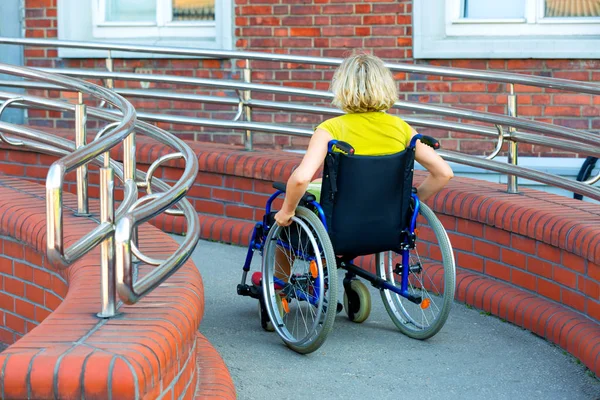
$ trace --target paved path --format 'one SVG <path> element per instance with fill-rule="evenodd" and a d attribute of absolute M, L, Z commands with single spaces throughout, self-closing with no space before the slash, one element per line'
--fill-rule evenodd
<path fill-rule="evenodd" d="M 256 300 L 236 295 L 246 248 L 201 241 L 192 257 L 204 277 L 206 310 L 200 330 L 222 355 L 231 373 L 240 399 L 316 399 L 320 400 L 337 399 L 531 399 L 600 400 L 600 381 L 589 375 L 585 368 L 563 350 L 524 330 L 461 304 L 455 304 L 444 328 L 435 336 L 427 341 L 413 340 L 399 333 L 389 318 L 377 293 L 373 292 L 372 314 L 362 325 L 349 322 L 343 313 L 338 314 L 333 331 L 320 349 L 309 355 L 299 355 L 286 348 L 276 334 L 263 331 L 258 321 Z M 256 253 L 253 268 L 260 268 L 260 259 Z"/>

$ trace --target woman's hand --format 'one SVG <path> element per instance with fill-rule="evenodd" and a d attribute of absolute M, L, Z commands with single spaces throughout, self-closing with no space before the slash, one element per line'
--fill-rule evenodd
<path fill-rule="evenodd" d="M 275 217 L 274 217 L 277 224 L 278 225 L 283 227 L 288 226 L 292 223 L 292 217 L 296 214 L 294 213 L 287 213 L 283 210 L 281 210 L 276 213 Z"/>

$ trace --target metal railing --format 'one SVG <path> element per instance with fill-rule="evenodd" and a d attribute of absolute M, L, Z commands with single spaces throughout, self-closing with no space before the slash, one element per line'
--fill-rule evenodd
<path fill-rule="evenodd" d="M 23 146 L 33 150 L 61 157 L 49 168 L 46 185 L 47 227 L 47 255 L 50 262 L 58 268 L 67 268 L 98 245 L 101 245 L 101 263 L 102 309 L 97 316 L 104 318 L 113 317 L 117 311 L 117 295 L 125 303 L 132 304 L 161 284 L 189 258 L 199 238 L 199 225 L 197 213 L 184 196 L 194 182 L 198 168 L 197 160 L 190 147 L 173 135 L 150 124 L 137 120 L 135 109 L 127 100 L 110 90 L 81 80 L 33 69 L 0 64 L 0 72 L 42 82 L 58 89 L 79 92 L 77 104 L 28 95 L 0 92 L 0 115 L 9 106 L 39 108 L 74 112 L 76 127 L 75 143 L 33 128 L 0 122 L 0 140 L 10 145 Z M 88 167 L 89 162 L 100 166 L 100 217 L 98 226 L 65 249 L 63 217 L 63 190 L 65 174 L 77 170 L 77 216 L 90 216 L 88 200 Z M 179 249 L 165 260 L 156 260 L 142 254 L 136 245 L 137 226 L 164 211 L 185 216 L 189 230 Z M 146 174 L 136 170 L 136 131 L 170 147 L 176 151 L 155 161 Z M 161 164 L 173 158 L 184 158 L 185 166 L 181 179 L 172 186 L 152 177 L 153 172 Z M 86 143 L 86 123 L 88 115 L 110 123 L 103 128 L 92 142 Z M 158 266 L 139 280 L 134 279 L 133 255 L 144 263 Z M 123 182 L 124 198 L 116 211 L 114 198 L 115 176 Z M 90 96 L 114 107 L 110 109 L 85 106 L 83 96 Z M 123 143 L 123 162 L 112 161 L 108 151 Z M 149 193 L 138 200 L 138 188 L 144 188 Z M 152 194 L 152 186 L 162 192 Z M 169 210 L 175 204 L 181 210 Z"/>
<path fill-rule="evenodd" d="M 332 94 L 324 91 L 251 83 L 251 60 L 334 66 L 341 64 L 342 59 L 234 51 L 223 51 L 151 46 L 133 46 L 117 44 L 63 41 L 56 40 L 0 38 L 0 43 L 39 46 L 101 50 L 106 51 L 106 71 L 61 69 L 60 73 L 84 78 L 105 80 L 112 87 L 115 80 L 143 81 L 177 85 L 182 84 L 208 88 L 236 90 L 238 99 L 152 90 L 115 89 L 124 96 L 224 104 L 237 108 L 236 117 L 231 121 L 148 113 L 140 113 L 139 118 L 146 120 L 210 127 L 245 130 L 243 136 L 246 149 L 252 150 L 252 132 L 259 131 L 309 137 L 313 132 L 307 129 L 269 124 L 258 124 L 251 121 L 252 109 L 269 109 L 333 115 L 338 115 L 342 112 L 330 107 L 259 100 L 252 99 L 252 91 L 329 100 Z M 518 143 L 541 145 L 591 156 L 599 156 L 598 135 L 587 132 L 540 122 L 518 118 L 517 95 L 514 90 L 515 84 L 541 87 L 596 95 L 600 94 L 600 84 L 518 74 L 405 64 L 387 64 L 391 71 L 508 83 L 507 106 L 508 115 L 493 114 L 457 108 L 399 101 L 394 106 L 399 109 L 445 117 L 473 120 L 494 124 L 496 128 L 411 116 L 402 116 L 409 123 L 416 126 L 463 132 L 497 138 L 496 148 L 488 158 L 492 160 L 500 151 L 504 143 L 508 143 L 508 161 L 513 167 L 507 169 L 503 163 L 490 163 L 480 158 L 449 151 L 441 152 L 446 159 L 468 165 L 508 174 L 508 191 L 514 193 L 518 191 L 517 176 L 545 183 L 552 181 L 552 185 L 598 199 L 598 189 L 589 186 L 600 180 L 600 175 L 593 177 L 583 184 L 566 180 L 524 168 L 516 167 L 518 158 Z M 151 53 L 164 55 L 237 59 L 245 60 L 241 81 L 191 78 L 165 75 L 145 75 L 113 72 L 112 51 Z M 43 88 L 29 83 L 0 82 L 0 85 Z M 51 85 L 44 88 L 53 89 Z"/>
<path fill-rule="evenodd" d="M 65 268 L 96 246 L 101 245 L 102 289 L 102 308 L 99 317 L 113 317 L 117 311 L 116 296 L 126 303 L 134 303 L 169 277 L 191 255 L 199 236 L 198 214 L 183 196 L 191 186 L 197 173 L 198 163 L 190 148 L 175 136 L 144 121 L 240 130 L 245 148 L 252 151 L 254 132 L 310 137 L 313 130 L 302 127 L 252 122 L 253 110 L 272 110 L 323 115 L 342 115 L 342 111 L 319 104 L 260 100 L 253 97 L 253 93 L 296 96 L 320 102 L 333 98 L 329 92 L 251 82 L 251 60 L 318 65 L 338 66 L 342 59 L 231 51 L 221 51 L 32 39 L 0 38 L 0 43 L 24 45 L 106 50 L 106 71 L 73 69 L 29 69 L 0 65 L 0 72 L 26 77 L 25 81 L 0 81 L 0 86 L 79 93 L 76 104 L 29 95 L 0 92 L 0 113 L 9 106 L 74 112 L 75 116 L 76 143 L 31 128 L 0 122 L 0 140 L 10 145 L 21 146 L 61 157 L 50 169 L 47 181 L 48 237 L 48 258 L 55 265 Z M 600 85 L 545 77 L 404 64 L 386 64 L 394 71 L 505 83 L 507 87 L 507 115 L 488 113 L 459 108 L 401 101 L 396 102 L 395 108 L 425 115 L 402 115 L 413 126 L 473 134 L 497 140 L 493 152 L 484 158 L 443 150 L 439 153 L 449 161 L 497 172 L 508 176 L 507 192 L 518 193 L 517 176 L 571 191 L 600 201 L 600 189 L 591 185 L 600 180 L 600 174 L 581 183 L 517 165 L 519 143 L 544 146 L 600 158 L 599 136 L 592 133 L 518 117 L 518 102 L 514 84 L 600 95 Z M 226 58 L 246 60 L 238 80 L 203 79 L 178 76 L 114 72 L 112 52 L 116 50 L 179 56 Z M 98 226 L 65 250 L 64 246 L 62 189 L 66 172 L 77 170 L 77 215 L 89 215 L 87 195 L 87 166 L 90 162 L 100 166 L 100 218 Z M 136 245 L 137 226 L 161 212 L 186 216 L 189 231 L 180 249 L 163 261 L 144 255 Z M 226 105 L 236 112 L 232 121 L 135 111 L 122 96 Z M 175 152 L 156 160 L 145 173 L 135 170 L 135 135 L 136 131 L 170 146 Z M 115 88 L 115 81 L 134 81 L 193 86 L 204 89 L 230 90 L 238 97 L 226 97 L 160 90 Z M 179 181 L 172 186 L 153 178 L 154 171 L 165 162 L 177 158 L 185 159 L 185 169 Z M 107 122 L 91 143 L 86 143 L 86 121 L 88 117 Z M 124 199 L 115 212 L 113 194 L 115 176 L 123 182 Z M 159 266 L 150 273 L 136 280 L 134 257 L 143 263 Z M 123 141 L 123 163 L 111 160 L 108 151 Z M 508 163 L 493 160 L 506 145 L 508 149 Z M 96 98 L 101 104 L 95 107 L 84 105 L 84 95 Z M 104 81 L 106 89 L 75 78 Z M 493 126 L 469 124 L 465 120 L 484 122 Z M 138 199 L 139 188 L 146 189 L 147 195 Z M 430 116 L 449 118 L 453 120 L 436 119 Z"/>
<path fill-rule="evenodd" d="M 243 142 L 247 150 L 253 150 L 252 132 L 280 133 L 297 136 L 310 136 L 313 131 L 305 128 L 256 123 L 251 121 L 253 109 L 281 110 L 326 115 L 338 115 L 343 113 L 335 108 L 297 103 L 257 100 L 252 98 L 252 92 L 301 96 L 317 99 L 331 99 L 331 93 L 324 91 L 255 83 L 251 82 L 251 60 L 327 66 L 338 66 L 342 60 L 337 58 L 313 57 L 241 51 L 226 51 L 150 46 L 133 46 L 120 44 L 34 39 L 0 38 L 0 43 L 34 46 L 96 50 L 106 51 L 106 71 L 69 69 L 52 70 L 62 74 L 82 78 L 102 80 L 111 88 L 116 80 L 142 81 L 176 85 L 192 85 L 204 88 L 233 90 L 239 98 L 231 98 L 154 90 L 114 89 L 123 96 L 222 104 L 237 108 L 236 116 L 230 121 L 150 113 L 139 113 L 138 118 L 149 121 L 243 130 Z M 478 121 L 493 124 L 496 128 L 407 115 L 402 117 L 413 126 L 464 132 L 498 139 L 494 151 L 485 159 L 452 151 L 441 151 L 442 156 L 448 160 L 509 175 L 507 189 L 511 193 L 518 192 L 517 176 L 548 184 L 600 200 L 600 190 L 590 185 L 600 180 L 600 174 L 583 183 L 572 181 L 549 174 L 517 166 L 519 143 L 545 146 L 595 157 L 600 156 L 599 136 L 588 132 L 536 121 L 519 118 L 517 95 L 514 88 L 516 84 L 595 95 L 600 95 L 600 84 L 518 74 L 407 64 L 387 63 L 391 71 L 417 74 L 507 83 L 507 115 L 474 111 L 466 109 L 400 101 L 394 107 L 402 110 L 449 118 Z M 121 72 L 113 72 L 113 59 L 111 54 L 115 51 L 159 54 L 164 55 L 245 60 L 245 66 L 241 72 L 241 80 L 204 79 L 165 75 L 152 75 Z M 29 82 L 0 81 L 0 86 L 10 86 L 54 90 L 52 85 L 36 85 Z M 498 154 L 507 143 L 508 164 L 490 160 Z"/>

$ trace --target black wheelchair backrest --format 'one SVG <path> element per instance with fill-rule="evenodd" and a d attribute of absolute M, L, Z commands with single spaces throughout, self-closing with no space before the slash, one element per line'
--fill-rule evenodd
<path fill-rule="evenodd" d="M 381 156 L 364 156 L 329 152 L 326 157 L 323 173 L 323 179 L 320 202 L 325 214 L 329 234 L 336 254 L 351 257 L 370 254 L 390 250 L 399 251 L 403 232 L 408 225 L 415 153 L 414 147 L 410 147 L 396 154 Z"/>

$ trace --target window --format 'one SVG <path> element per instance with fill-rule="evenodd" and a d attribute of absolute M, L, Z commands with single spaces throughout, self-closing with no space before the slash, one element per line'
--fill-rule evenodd
<path fill-rule="evenodd" d="M 478 0 L 425 0 L 414 3 L 415 58 L 600 58 L 600 0 L 504 0 L 500 1 Z"/>
<path fill-rule="evenodd" d="M 171 46 L 205 48 L 229 49 L 233 47 L 232 27 L 233 13 L 233 0 L 58 0 L 58 33 L 60 39 L 84 41 L 102 41 L 135 44 L 153 44 L 161 46 Z M 70 49 L 61 49 L 60 57 L 70 57 L 93 56 L 100 53 L 96 51 L 86 51 Z M 115 54 L 115 56 L 138 57 L 142 55 Z M 103 52 L 103 58 L 107 52 Z"/>

